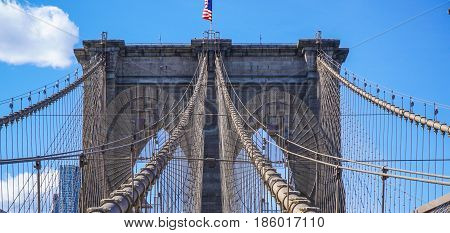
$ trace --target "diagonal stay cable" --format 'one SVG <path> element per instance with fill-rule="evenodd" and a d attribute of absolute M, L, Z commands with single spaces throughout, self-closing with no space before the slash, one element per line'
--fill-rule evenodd
<path fill-rule="evenodd" d="M 299 147 L 303 149 L 318 155 L 338 160 L 342 161 L 361 165 L 366 166 L 382 169 L 386 169 L 390 171 L 402 172 L 411 174 L 420 175 L 445 179 L 450 179 L 450 177 L 441 175 L 419 172 L 412 171 L 384 166 L 385 167 L 369 163 L 356 161 L 322 153 L 313 150 L 306 147 L 300 145 L 276 133 L 275 135 L 289 143 Z M 256 122 L 264 127 L 268 128 L 253 115 L 249 109 L 245 105 L 242 100 L 237 93 L 228 76 L 225 69 L 224 71 L 232 90 L 239 101 L 243 107 Z M 258 132 L 247 123 L 253 132 L 257 133 L 261 136 L 261 132 Z M 285 151 L 287 150 L 280 147 L 276 144 L 269 142 L 279 148 Z M 239 112 L 238 114 L 245 123 L 245 120 Z M 290 154 L 301 157 L 300 155 L 290 152 Z M 335 167 L 337 165 L 331 164 L 323 164 Z M 413 178 L 405 177 L 404 178 L 412 179 Z M 442 126 L 447 127 L 446 124 Z M 389 174 L 386 175 L 389 176 Z M 399 178 L 401 177 L 396 177 Z"/>
<path fill-rule="evenodd" d="M 180 98 L 162 118 L 155 122 L 150 126 L 137 132 L 133 135 L 129 135 L 125 137 L 107 143 L 88 148 L 70 151 L 47 155 L 42 156 L 42 155 L 32 157 L 12 159 L 0 160 L 0 165 L 6 164 L 10 164 L 32 162 L 39 160 L 40 161 L 56 159 L 66 159 L 70 158 L 79 157 L 83 155 L 87 155 L 96 153 L 109 151 L 122 148 L 136 144 L 144 141 L 157 135 L 154 134 L 128 144 L 105 149 L 101 149 L 106 146 L 118 143 L 141 133 L 152 128 L 157 125 L 168 117 L 180 104 L 187 95 L 189 88 L 194 81 L 195 77 L 198 73 L 199 65 L 198 65 L 194 75 L 183 94 Z M 82 79 L 86 79 L 90 75 L 91 71 L 89 71 L 83 77 L 79 79 L 80 83 L 73 83 L 74 87 L 67 87 L 72 89 L 81 83 Z M 21 111 L 10 116 L 5 117 L 6 121 L 11 122 L 10 117 L 21 117 Z M 39 106 L 44 104 L 48 100 L 44 100 L 34 105 Z M 171 120 L 168 124 L 170 124 L 176 120 L 179 116 L 179 114 L 174 114 L 178 116 Z M 64 96 L 63 94 L 55 93 L 60 97 Z M 0 123 L 1 123 L 3 118 L 0 118 Z M 65 89 L 60 91 L 61 92 L 65 92 Z M 26 109 L 23 111 L 31 111 Z M 95 69 L 98 65 L 97 63 Z M 53 102 L 57 100 L 56 98 Z M 32 112 L 28 113 L 31 114 Z"/>
<path fill-rule="evenodd" d="M 378 38 L 402 26 L 418 18 L 428 14 L 448 4 L 450 1 L 447 0 L 447 1 L 441 3 L 429 9 L 424 11 L 405 20 L 389 28 L 384 31 L 374 35 L 358 43 L 351 47 L 351 49 L 357 48 L 358 47 L 370 41 Z"/>
<path fill-rule="evenodd" d="M 231 122 L 236 130 L 238 136 L 247 154 L 263 180 L 282 207 L 288 212 L 295 213 L 316 212 L 317 208 L 311 206 L 310 202 L 306 197 L 301 196 L 299 192 L 293 190 L 287 182 L 267 160 L 254 145 L 245 131 L 238 112 L 233 104 L 228 92 L 226 88 L 226 84 L 223 75 L 222 67 L 224 66 L 219 52 L 216 56 L 216 80 L 218 88 L 218 96 L 224 99 L 226 110 L 228 111 Z"/>
<path fill-rule="evenodd" d="M 88 212 L 95 213 L 123 213 L 128 212 L 132 209 L 134 205 L 146 192 L 155 182 L 157 177 L 160 175 L 171 159 L 171 152 L 175 151 L 173 147 L 175 142 L 180 138 L 188 125 L 194 109 L 198 104 L 203 102 L 205 97 L 204 92 L 207 80 L 207 64 L 206 56 L 202 55 L 199 63 L 201 63 L 199 75 L 200 76 L 195 86 L 193 93 L 183 114 L 175 129 L 156 156 L 138 173 L 134 177 L 129 183 L 122 185 L 120 190 L 117 190 L 110 194 L 111 199 L 103 199 L 100 204 L 100 207 L 92 207 L 88 209 Z M 200 95 L 203 99 L 199 99 Z"/>

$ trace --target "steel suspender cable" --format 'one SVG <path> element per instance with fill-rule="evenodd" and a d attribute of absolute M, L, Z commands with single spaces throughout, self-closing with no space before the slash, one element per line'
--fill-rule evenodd
<path fill-rule="evenodd" d="M 247 154 L 263 180 L 283 208 L 288 212 L 298 213 L 311 212 L 315 212 L 317 209 L 311 206 L 309 201 L 304 197 L 301 196 L 293 190 L 281 176 L 261 154 L 244 130 L 243 125 L 234 106 L 233 105 L 224 81 L 222 68 L 223 66 L 220 55 L 217 55 L 215 60 L 216 68 L 216 79 L 218 91 L 218 97 L 224 101 L 219 101 L 219 105 L 224 104 L 233 126 L 236 130 L 238 136 Z"/>
<path fill-rule="evenodd" d="M 204 101 L 205 89 L 207 78 L 207 68 L 206 57 L 203 56 L 199 61 L 202 63 L 198 79 L 191 97 L 185 111 L 184 111 L 178 124 L 161 150 L 159 150 L 158 155 L 139 172 L 135 176 L 129 183 L 122 186 L 122 189 L 114 191 L 111 195 L 112 199 L 103 199 L 99 208 L 90 208 L 88 212 L 127 212 L 131 211 L 135 205 L 152 185 L 161 174 L 165 174 L 163 171 L 173 156 L 173 152 L 176 148 L 176 143 L 180 138 L 188 125 L 193 112 L 196 107 L 202 106 Z"/>

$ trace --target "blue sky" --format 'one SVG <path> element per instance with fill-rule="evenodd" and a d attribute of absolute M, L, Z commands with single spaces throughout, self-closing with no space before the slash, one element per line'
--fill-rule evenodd
<path fill-rule="evenodd" d="M 221 32 L 222 38 L 231 38 L 235 42 L 258 42 L 261 33 L 263 42 L 283 42 L 294 43 L 301 38 L 312 38 L 317 30 L 322 30 L 324 38 L 337 38 L 341 40 L 341 46 L 351 48 L 345 66 L 372 81 L 413 96 L 450 105 L 449 80 L 450 54 L 450 15 L 446 12 L 450 5 L 450 1 L 445 5 L 358 47 L 352 48 L 356 44 L 414 16 L 447 1 L 443 0 L 399 0 L 395 1 L 383 0 L 376 1 L 362 0 L 318 0 L 314 1 L 298 0 L 272 1 L 262 0 L 214 0 L 215 29 Z M 209 27 L 207 22 L 200 18 L 204 0 L 137 0 L 123 1 L 113 0 L 79 1 L 67 0 L 17 1 L 22 5 L 28 5 L 33 7 L 56 6 L 69 15 L 69 19 L 79 28 L 80 39 L 74 46 L 80 48 L 82 39 L 98 39 L 102 31 L 108 31 L 110 39 L 124 39 L 127 43 L 150 42 L 158 42 L 161 34 L 162 42 L 176 42 L 189 43 L 191 38 L 202 36 L 202 32 Z M 76 62 L 73 58 L 72 64 L 65 68 L 38 67 L 34 65 L 13 65 L 0 61 L 0 99 L 5 99 L 43 85 L 63 76 L 77 66 Z M 24 46 L 18 42 L 16 46 Z"/>
<path fill-rule="evenodd" d="M 299 0 L 271 1 L 265 0 L 214 0 L 214 28 L 221 32 L 222 38 L 230 38 L 236 43 L 258 43 L 261 35 L 263 43 L 295 43 L 302 38 L 313 38 L 316 31 L 321 29 L 324 38 L 341 39 L 341 47 L 351 48 L 345 67 L 376 83 L 415 97 L 450 105 L 449 79 L 450 57 L 450 15 L 446 12 L 450 5 L 450 1 L 446 0 L 318 0 L 313 1 Z M 32 0 L 28 1 L 16 0 L 20 6 L 45 14 L 38 10 L 45 9 L 62 18 L 66 13 L 69 20 L 60 20 L 65 29 L 75 30 L 80 38 L 74 38 L 60 31 L 40 44 L 26 32 L 33 29 L 30 25 L 16 26 L 20 23 L 38 21 L 16 10 L 14 17 L 24 20 L 1 21 L 6 14 L 0 7 L 0 100 L 15 96 L 44 85 L 62 77 L 78 66 L 71 52 L 73 48 L 82 46 L 82 40 L 99 38 L 102 31 L 108 31 L 110 39 L 122 39 L 129 43 L 159 42 L 160 36 L 163 43 L 189 43 L 192 38 L 201 37 L 204 30 L 209 29 L 209 23 L 201 19 L 204 0 L 90 0 Z M 359 43 L 441 4 L 442 6 L 395 29 L 356 47 Z M 56 44 L 69 53 L 42 55 L 46 49 L 55 49 Z M 1 56 L 3 47 L 15 48 L 7 53 L 20 61 L 9 61 Z M 43 22 L 34 22 L 34 26 L 42 26 Z M 46 8 L 53 5 L 59 10 Z M 35 61 L 30 64 L 22 61 Z"/>

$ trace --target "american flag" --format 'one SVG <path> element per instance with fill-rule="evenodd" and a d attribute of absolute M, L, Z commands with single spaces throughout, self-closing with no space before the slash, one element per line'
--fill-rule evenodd
<path fill-rule="evenodd" d="M 212 21 L 212 0 L 205 0 L 205 6 L 203 11 L 202 18 L 206 20 Z"/>

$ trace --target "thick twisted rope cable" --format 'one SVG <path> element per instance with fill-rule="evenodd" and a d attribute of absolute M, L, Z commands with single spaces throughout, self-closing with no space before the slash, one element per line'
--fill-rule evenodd
<path fill-rule="evenodd" d="M 277 171 L 271 166 L 270 162 L 266 160 L 252 142 L 251 138 L 246 133 L 236 110 L 233 106 L 224 80 L 220 57 L 216 56 L 215 64 L 216 66 L 216 78 L 218 82 L 218 96 L 222 96 L 224 98 L 225 106 L 228 111 L 231 121 L 235 128 L 244 148 L 252 163 L 258 171 L 265 184 L 277 200 L 284 208 L 287 212 L 296 213 L 307 213 L 316 212 L 317 208 L 311 206 L 310 202 L 307 198 L 300 196 L 299 192 L 293 190 Z"/>
<path fill-rule="evenodd" d="M 389 177 L 421 182 L 428 183 L 450 186 L 450 182 L 438 181 L 434 180 L 417 178 L 391 174 L 378 172 L 369 171 L 361 169 L 357 169 L 340 165 L 333 164 L 312 158 L 296 153 L 290 151 L 286 149 L 281 147 L 275 143 L 271 141 L 266 142 L 276 147 L 285 153 L 313 162 L 319 163 L 323 165 L 335 168 L 358 172 L 367 174 L 378 175 L 383 177 L 390 178 Z M 321 156 L 338 160 L 342 161 L 370 167 L 378 168 L 382 170 L 392 171 L 424 176 L 433 177 L 444 179 L 450 179 L 450 177 L 442 175 L 427 173 L 417 172 L 413 171 L 394 168 L 386 166 L 381 166 L 363 162 L 359 162 L 354 160 L 346 159 L 330 155 L 317 152 L 306 147 L 300 145 L 276 133 L 275 135 L 280 138 L 292 144 L 310 152 Z M 259 134 L 261 133 L 250 126 L 249 127 L 253 133 Z M 248 123 L 245 124 L 249 125 Z"/>
<path fill-rule="evenodd" d="M 448 135 L 450 135 L 450 128 L 447 124 L 432 120 L 425 117 L 403 109 L 378 98 L 358 87 L 343 77 L 324 60 L 327 59 L 323 53 L 319 53 L 317 63 L 327 69 L 332 75 L 335 78 L 341 83 L 355 93 L 359 95 L 368 101 L 392 113 L 397 116 L 400 116 L 420 124 L 425 125 L 436 130 Z"/>
<path fill-rule="evenodd" d="M 185 111 L 184 111 L 180 120 L 169 139 L 155 157 L 138 173 L 137 173 L 132 181 L 126 184 L 122 185 L 120 190 L 117 190 L 111 193 L 111 199 L 102 199 L 100 207 L 93 207 L 88 209 L 88 213 L 123 213 L 130 212 L 133 207 L 153 184 L 163 171 L 171 159 L 171 154 L 175 149 L 175 143 L 182 135 L 188 124 L 195 106 L 199 102 L 198 98 L 201 92 L 206 87 L 207 76 L 206 57 L 202 57 L 201 60 L 202 65 L 200 69 L 200 76 L 196 84 L 192 95 Z"/>
<path fill-rule="evenodd" d="M 48 83 L 39 87 L 22 94 L 5 99 L 1 100 L 0 102 L 0 106 L 3 105 L 11 103 L 12 100 L 17 101 L 15 100 L 19 100 L 23 98 L 30 97 L 34 95 L 38 94 L 42 91 L 46 90 L 46 88 L 51 87 L 56 87 L 54 86 L 64 82 L 70 80 L 71 73 L 72 74 L 74 74 L 74 77 L 79 77 L 77 76 L 79 68 L 81 67 L 76 67 L 73 71 L 58 79 L 50 83 Z M 78 80 L 77 78 L 75 81 Z"/>
<path fill-rule="evenodd" d="M 141 133 L 154 127 L 164 120 L 179 106 L 183 99 L 187 96 L 188 89 L 187 87 L 183 94 L 180 98 L 170 109 L 167 113 L 151 125 L 131 135 L 126 136 L 122 138 L 100 145 L 78 150 L 69 151 L 58 153 L 46 155 L 40 155 L 31 157 L 12 159 L 6 159 L 0 160 L 0 165 L 9 165 L 13 164 L 33 162 L 37 161 L 58 160 L 62 160 L 71 158 L 75 158 L 87 155 L 114 150 L 131 146 L 142 142 L 157 135 L 157 133 L 152 134 L 141 139 L 133 142 L 113 147 L 102 149 L 107 146 L 123 141 Z M 59 96 L 56 98 L 51 102 L 46 105 L 35 110 L 29 113 L 30 114 L 56 101 L 60 98 L 67 94 L 76 87 L 79 83 L 73 82 L 74 87 L 68 86 L 67 89 L 71 88 L 64 93 L 65 89 L 61 90 L 61 95 L 55 94 Z M 83 77 L 77 80 L 77 82 L 86 80 L 89 75 L 96 69 L 101 62 L 94 64 L 94 67 L 90 68 Z M 174 118 L 166 124 L 169 125 L 179 118 L 178 116 L 187 108 L 185 107 L 175 114 L 177 117 Z M 200 64 L 198 64 L 195 73 L 188 86 L 189 88 L 193 83 L 195 78 L 198 73 L 199 68 Z M 46 99 L 34 104 L 37 105 L 41 105 Z M 4 118 L 0 118 L 0 125 L 2 121 L 1 120 Z M 8 121 L 13 123 L 14 120 Z M 11 116 L 6 116 L 5 119 Z M 22 116 L 18 118 L 25 117 L 26 116 Z"/>
<path fill-rule="evenodd" d="M 119 142 L 132 137 L 132 135 L 124 137 L 120 139 L 97 146 L 92 147 L 85 149 L 76 150 L 47 155 L 44 155 L 29 157 L 13 159 L 8 159 L 0 160 L 0 165 L 8 165 L 21 163 L 25 163 L 37 161 L 60 160 L 84 156 L 102 152 L 106 152 L 119 149 L 124 148 L 138 144 L 158 135 L 155 133 L 150 135 L 126 144 L 122 144 L 114 147 L 110 147 L 105 149 L 96 150 L 92 151 L 94 149 L 102 148 L 109 145 Z M 180 114 L 176 114 L 177 116 L 167 123 L 168 126 L 173 123 L 177 119 Z M 164 117 L 154 124 L 155 126 L 159 122 L 166 118 Z M 147 129 L 152 127 L 150 125 Z M 146 129 L 139 131 L 142 132 Z M 173 130 L 169 130 L 170 133 Z M 179 112 L 181 113 L 183 110 Z"/>
<path fill-rule="evenodd" d="M 46 107 L 51 104 L 55 102 L 69 93 L 78 86 L 85 81 L 88 76 L 93 72 L 94 72 L 97 67 L 105 61 L 102 57 L 99 61 L 89 68 L 89 70 L 80 78 L 65 88 L 51 96 L 28 107 L 22 110 L 13 113 L 7 116 L 0 118 L 0 126 L 5 125 L 18 120 Z"/>
<path fill-rule="evenodd" d="M 365 162 L 356 161 L 356 160 L 347 159 L 319 152 L 313 150 L 298 144 L 282 136 L 277 133 L 275 133 L 276 136 L 287 142 L 300 148 L 308 151 L 317 155 L 325 157 L 359 165 L 392 171 L 424 176 L 440 178 L 445 179 L 450 179 L 449 176 L 427 173 L 413 171 L 384 166 L 377 165 Z M 249 113 L 249 116 L 253 119 L 264 128 L 268 127 L 258 120 L 245 105 L 242 100 L 237 93 L 227 74 L 226 76 L 228 79 L 229 84 L 236 97 L 239 101 L 247 113 Z M 313 162 L 317 162 L 314 159 L 297 154 L 280 147 L 275 143 L 268 141 L 268 143 L 273 145 L 285 152 L 298 157 L 309 160 Z M 253 128 L 246 121 L 246 123 L 253 132 L 258 134 L 258 135 L 262 136 L 261 132 L 260 132 Z M 395 178 L 410 180 L 418 181 L 416 179 L 404 176 L 399 176 Z M 327 166 L 336 167 L 336 165 L 328 163 L 321 161 L 320 163 Z M 425 182 L 430 181 L 431 183 L 435 183 L 435 181 L 425 179 L 421 179 L 420 182 Z M 238 115 L 245 123 L 245 120 L 242 115 L 239 112 Z M 382 173 L 384 177 L 390 177 L 391 175 L 386 173 Z M 439 182 L 437 184 L 448 185 L 448 182 Z M 358 172 L 364 173 L 364 170 L 358 169 Z M 339 167 L 345 169 L 348 167 Z M 228 72 L 224 69 L 225 74 Z"/>

